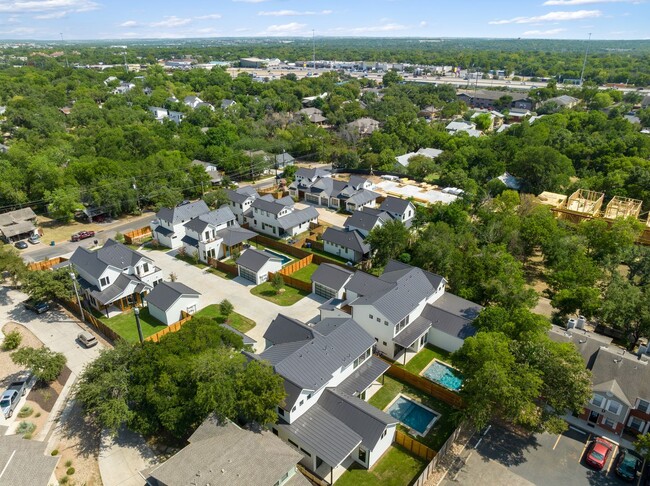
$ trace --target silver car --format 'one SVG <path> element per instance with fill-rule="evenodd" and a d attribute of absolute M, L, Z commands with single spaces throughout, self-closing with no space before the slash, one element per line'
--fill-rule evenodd
<path fill-rule="evenodd" d="M 95 337 L 90 333 L 85 331 L 78 334 L 78 340 L 87 348 L 93 347 L 93 346 L 97 345 L 97 341 Z"/>

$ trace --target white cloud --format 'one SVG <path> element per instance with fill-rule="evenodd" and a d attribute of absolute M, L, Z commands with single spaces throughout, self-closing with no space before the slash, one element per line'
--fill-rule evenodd
<path fill-rule="evenodd" d="M 527 31 L 522 34 L 524 36 L 535 36 L 556 35 L 565 31 L 568 29 L 559 28 L 555 28 L 557 29 L 539 30 L 533 30 Z"/>
<path fill-rule="evenodd" d="M 490 21 L 489 24 L 497 25 L 510 24 L 522 24 L 542 22 L 568 21 L 573 20 L 579 20 L 589 18 L 601 17 L 603 13 L 599 10 L 580 10 L 576 11 L 560 11 L 552 12 L 540 16 L 528 17 L 516 17 L 514 18 Z"/>
<path fill-rule="evenodd" d="M 63 11 L 46 13 L 34 16 L 34 19 L 55 19 L 62 18 L 69 14 L 71 12 L 64 10 Z"/>
<path fill-rule="evenodd" d="M 214 13 L 216 14 L 211 14 L 194 17 L 195 20 L 202 20 L 219 19 L 222 17 L 221 14 L 218 14 Z"/>
<path fill-rule="evenodd" d="M 95 2 L 91 0 L 0 0 L 0 12 L 5 13 L 31 13 L 61 11 L 81 12 L 98 9 L 99 5 Z"/>
<path fill-rule="evenodd" d="M 181 26 L 186 25 L 192 22 L 192 18 L 180 18 L 176 16 L 166 16 L 163 20 L 149 24 L 152 27 L 177 27 Z"/>
<path fill-rule="evenodd" d="M 565 6 L 588 5 L 592 4 L 615 3 L 639 3 L 639 0 L 548 0 L 542 4 L 545 6 Z"/>
<path fill-rule="evenodd" d="M 117 26 L 127 28 L 131 27 L 135 27 L 138 26 L 138 22 L 133 20 L 130 20 L 123 22 Z"/>
<path fill-rule="evenodd" d="M 343 28 L 343 27 L 332 29 L 332 32 L 343 35 L 355 35 L 373 33 L 391 32 L 398 31 L 402 31 L 410 29 L 411 27 L 405 25 L 394 23 L 386 23 L 386 24 L 371 26 L 367 26 L 352 28 Z"/>
<path fill-rule="evenodd" d="M 256 4 L 265 2 L 270 0 L 232 0 L 233 2 L 240 3 L 245 3 Z"/>
<path fill-rule="evenodd" d="M 285 10 L 279 10 L 277 11 L 259 11 L 258 14 L 260 16 L 275 16 L 279 17 L 284 16 L 300 16 L 323 15 L 328 15 L 334 12 L 332 10 L 312 11 L 307 11 Z"/>
<path fill-rule="evenodd" d="M 15 35 L 17 34 L 19 35 L 32 34 L 37 31 L 36 30 L 36 29 L 29 27 L 18 27 L 9 30 L 1 31 L 0 30 L 0 34 L 13 35 L 11 34 Z"/>
<path fill-rule="evenodd" d="M 304 33 L 307 26 L 307 24 L 305 24 L 294 22 L 284 24 L 277 24 L 268 26 L 260 35 L 295 35 Z"/>
<path fill-rule="evenodd" d="M 425 27 L 429 24 L 425 21 L 421 21 L 419 25 L 421 26 L 419 27 Z"/>

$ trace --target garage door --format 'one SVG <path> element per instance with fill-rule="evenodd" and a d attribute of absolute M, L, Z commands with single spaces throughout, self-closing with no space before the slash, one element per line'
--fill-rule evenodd
<path fill-rule="evenodd" d="M 314 203 L 319 204 L 320 200 L 319 196 L 314 195 L 310 194 L 307 194 L 305 197 L 306 201 Z"/>
<path fill-rule="evenodd" d="M 251 281 L 255 283 L 257 283 L 257 277 L 256 273 L 250 270 L 243 267 L 239 267 L 240 276 Z"/>
<path fill-rule="evenodd" d="M 318 295 L 328 299 L 335 298 L 336 296 L 336 291 L 327 287 L 324 286 L 318 283 L 315 283 L 315 293 Z"/>

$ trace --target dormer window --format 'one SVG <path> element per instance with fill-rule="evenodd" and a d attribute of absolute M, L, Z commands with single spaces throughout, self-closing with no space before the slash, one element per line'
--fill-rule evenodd
<path fill-rule="evenodd" d="M 108 277 L 104 277 L 100 279 L 100 285 L 103 286 L 109 285 L 110 281 L 110 278 Z"/>

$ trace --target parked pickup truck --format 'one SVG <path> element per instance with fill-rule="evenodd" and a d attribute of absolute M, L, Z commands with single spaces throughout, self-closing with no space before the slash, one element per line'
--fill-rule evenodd
<path fill-rule="evenodd" d="M 10 418 L 13 414 L 14 409 L 17 407 L 21 397 L 25 395 L 29 379 L 13 382 L 3 393 L 0 399 L 0 407 L 5 418 Z"/>
<path fill-rule="evenodd" d="M 77 233 L 76 233 L 71 236 L 71 240 L 72 242 L 76 242 L 80 241 L 84 239 L 90 238 L 95 236 L 95 231 L 81 231 Z"/>

